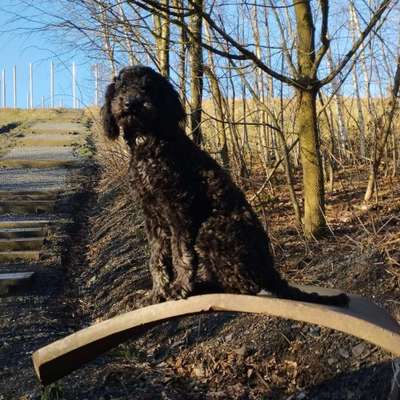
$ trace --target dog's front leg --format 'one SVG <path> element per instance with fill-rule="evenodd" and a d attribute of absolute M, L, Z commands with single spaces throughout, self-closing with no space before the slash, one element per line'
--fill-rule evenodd
<path fill-rule="evenodd" d="M 192 293 L 194 285 L 195 269 L 195 254 L 192 242 L 193 242 L 191 235 L 185 232 L 173 231 L 171 237 L 172 259 L 175 275 L 174 281 L 169 289 L 169 293 L 170 297 L 175 299 L 180 298 L 186 298 Z"/>
<path fill-rule="evenodd" d="M 149 267 L 152 278 L 153 285 L 151 294 L 150 295 L 150 299 L 152 303 L 158 303 L 167 299 L 167 288 L 170 283 L 172 271 L 172 264 L 171 243 L 170 232 L 156 224 L 154 220 L 146 220 L 146 226 L 150 249 L 150 254 Z"/>

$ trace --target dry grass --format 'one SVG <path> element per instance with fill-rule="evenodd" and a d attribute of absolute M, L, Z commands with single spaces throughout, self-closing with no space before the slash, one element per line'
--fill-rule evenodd
<path fill-rule="evenodd" d="M 121 137 L 113 143 L 104 136 L 98 110 L 94 109 L 88 109 L 86 112 L 93 122 L 92 129 L 93 138 L 96 144 L 96 159 L 102 170 L 102 178 L 99 187 L 99 191 L 106 191 L 118 186 L 125 186 L 127 182 L 127 176 L 130 158 L 129 149 L 124 141 Z"/>

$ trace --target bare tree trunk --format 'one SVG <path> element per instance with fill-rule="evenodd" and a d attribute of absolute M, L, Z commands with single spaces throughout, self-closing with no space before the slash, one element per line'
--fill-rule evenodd
<path fill-rule="evenodd" d="M 392 177 L 394 177 L 397 175 L 398 151 L 398 145 L 396 136 L 392 131 L 392 148 L 393 146 L 392 153 L 392 160 L 393 164 L 392 173 Z"/>
<path fill-rule="evenodd" d="M 245 176 L 247 176 L 246 165 L 242 150 L 240 144 L 240 134 L 236 125 L 232 124 L 231 123 L 230 128 L 231 139 L 234 156 L 235 165 L 236 169 L 234 171 L 238 185 L 242 185 L 243 172 Z M 230 66 L 228 69 L 228 77 L 232 93 L 232 101 L 230 101 L 231 106 L 231 110 L 228 111 L 232 120 L 236 120 L 236 108 L 235 97 L 236 99 L 235 83 L 232 74 L 232 69 Z M 230 60 L 230 64 L 234 65 L 232 60 Z M 235 70 L 239 69 L 235 66 Z"/>
<path fill-rule="evenodd" d="M 298 105 L 297 130 L 300 140 L 300 149 L 303 172 L 304 202 L 304 218 L 303 220 L 305 236 L 309 238 L 318 237 L 326 228 L 326 224 L 324 214 L 324 187 L 323 172 L 320 151 L 319 135 L 317 122 L 316 101 L 317 90 L 313 86 L 311 82 L 315 80 L 315 67 L 314 28 L 310 3 L 307 1 L 297 1 L 294 6 L 296 15 L 297 27 L 297 40 L 298 66 L 300 77 L 303 82 L 305 87 L 311 86 L 312 90 L 297 88 Z"/>
<path fill-rule="evenodd" d="M 356 65 L 354 65 L 353 73 L 353 77 L 354 85 L 356 90 L 358 111 L 359 115 L 360 133 L 360 147 L 362 159 L 366 157 L 366 137 L 365 122 L 364 115 L 362 109 L 362 103 L 360 93 L 360 89 L 358 77 L 356 69 Z M 373 109 L 371 101 L 370 80 L 371 80 L 368 71 L 364 58 L 360 58 L 360 65 L 362 72 L 364 76 L 365 84 L 365 95 L 367 103 L 368 114 L 372 117 Z M 353 39 L 355 43 L 356 33 L 360 35 L 361 31 L 360 25 L 355 8 L 353 3 L 349 3 L 350 23 L 350 28 Z"/>
<path fill-rule="evenodd" d="M 251 21 L 252 33 L 254 38 L 255 44 L 255 52 L 258 58 L 262 58 L 262 53 L 260 45 L 260 34 L 258 21 L 257 16 L 257 8 L 255 5 L 252 10 L 254 17 Z M 263 89 L 263 74 L 257 68 L 254 72 L 255 76 L 255 86 L 257 95 L 260 99 L 262 97 Z M 258 139 L 259 152 L 262 154 L 264 151 L 263 140 L 263 136 L 261 132 L 263 128 L 265 131 L 265 125 L 263 126 L 259 125 L 255 127 L 256 132 L 256 136 Z M 257 113 L 258 121 L 262 120 L 262 114 L 264 114 L 262 110 L 259 110 Z M 262 158 L 263 165 L 266 165 L 264 161 L 265 157 Z"/>
<path fill-rule="evenodd" d="M 336 140 L 334 132 L 333 123 L 334 118 L 333 117 L 333 113 L 331 108 L 328 109 L 325 105 L 322 92 L 320 90 L 319 95 L 320 101 L 326 121 L 329 133 L 329 145 L 328 154 L 326 154 L 326 160 L 327 166 L 326 170 L 327 174 L 326 180 L 328 185 L 328 191 L 332 193 L 334 185 L 335 167 L 335 157 L 337 152 L 336 149 Z"/>
<path fill-rule="evenodd" d="M 375 189 L 378 170 L 380 165 L 386 144 L 392 128 L 392 125 L 397 106 L 397 97 L 399 92 L 400 82 L 400 56 L 398 56 L 397 65 L 394 81 L 391 93 L 391 97 L 387 109 L 388 111 L 383 114 L 381 118 L 383 135 L 381 138 L 377 137 L 374 144 L 373 159 L 371 163 L 370 172 L 367 187 L 364 198 L 365 203 L 366 202 L 370 201 Z"/>
<path fill-rule="evenodd" d="M 137 60 L 135 56 L 130 38 L 130 34 L 129 27 L 130 26 L 129 22 L 126 17 L 122 4 L 120 3 L 118 6 L 118 13 L 123 27 L 124 35 L 124 39 L 129 62 L 130 65 L 134 65 L 137 61 Z"/>
<path fill-rule="evenodd" d="M 224 107 L 223 104 L 224 103 L 223 98 L 215 72 L 211 69 L 212 67 L 205 66 L 204 70 L 210 82 L 210 86 L 212 94 L 214 106 L 215 111 L 217 119 L 217 124 L 218 136 L 222 136 L 222 145 L 220 150 L 220 154 L 222 162 L 223 168 L 229 169 L 230 165 L 226 133 L 225 118 L 225 114 L 223 110 Z"/>
<path fill-rule="evenodd" d="M 154 31 L 156 46 L 156 52 L 158 61 L 158 65 L 160 73 L 167 78 L 169 78 L 170 68 L 169 54 L 170 36 L 170 26 L 169 17 L 167 13 L 166 13 L 161 16 L 160 14 L 154 14 Z M 168 9 L 169 7 L 169 0 L 160 0 L 160 4 L 163 8 Z"/>
<path fill-rule="evenodd" d="M 290 157 L 288 147 L 284 136 L 282 131 L 278 129 L 278 135 L 279 137 L 282 156 L 283 161 L 286 180 L 288 187 L 290 198 L 294 212 L 295 216 L 296 223 L 301 229 L 302 225 L 301 211 L 295 191 L 293 175 L 290 161 Z"/>
<path fill-rule="evenodd" d="M 104 51 L 110 63 L 111 68 L 112 76 L 116 76 L 117 72 L 117 69 L 114 54 L 114 49 L 112 41 L 112 36 L 110 30 L 110 24 L 106 9 L 104 5 L 99 5 L 93 0 L 93 4 L 96 9 L 99 10 L 99 19 L 101 23 L 101 34 L 103 41 L 104 47 Z"/>
<path fill-rule="evenodd" d="M 178 60 L 179 58 L 178 66 L 179 84 L 180 92 L 180 96 L 182 100 L 186 103 L 186 54 L 187 44 L 188 40 L 186 32 L 183 26 L 185 26 L 185 19 L 183 11 L 182 13 L 183 7 L 183 0 L 174 0 L 174 6 L 176 10 L 180 12 L 179 19 L 181 26 L 179 27 L 180 33 L 179 37 L 179 41 Z"/>
<path fill-rule="evenodd" d="M 318 237 L 325 229 L 326 225 L 324 215 L 324 186 L 322 164 L 320 153 L 320 145 L 317 125 L 316 104 L 316 92 L 298 91 L 298 103 L 297 130 L 300 140 L 300 152 L 302 163 L 303 174 L 304 206 L 304 218 L 303 222 L 305 235 L 309 238 L 314 237 Z"/>
<path fill-rule="evenodd" d="M 359 141 L 360 139 L 360 154 L 363 161 L 365 160 L 366 154 L 366 130 L 364 117 L 361 97 L 360 94 L 358 76 L 356 63 L 353 67 L 352 71 L 354 91 L 356 99 L 357 108 L 358 116 L 358 128 L 360 136 Z"/>
<path fill-rule="evenodd" d="M 190 24 L 191 36 L 190 44 L 191 66 L 191 116 L 190 120 L 193 139 L 196 144 L 201 145 L 203 141 L 202 128 L 201 130 L 202 112 L 203 78 L 203 67 L 202 38 L 202 21 L 201 12 L 197 11 L 203 10 L 203 0 L 194 1 L 197 10 L 191 17 Z"/>
<path fill-rule="evenodd" d="M 244 159 L 246 162 L 245 168 L 241 172 L 241 177 L 249 178 L 250 175 L 251 167 L 251 159 L 252 155 L 251 148 L 249 144 L 248 120 L 248 110 L 247 97 L 246 86 L 242 84 L 241 90 L 242 88 L 242 99 L 241 103 L 242 109 L 243 132 L 242 139 L 242 151 Z M 245 156 L 248 155 L 248 157 Z"/>
<path fill-rule="evenodd" d="M 334 91 L 334 97 L 336 108 L 338 120 L 338 140 L 340 151 L 345 158 L 347 158 L 346 153 L 346 148 L 348 144 L 348 137 L 347 128 L 345 122 L 343 106 L 343 98 L 341 94 L 340 84 L 336 76 L 332 81 L 332 87 Z M 333 61 L 332 56 L 330 48 L 327 52 L 327 58 L 328 64 L 331 70 L 334 69 L 333 65 Z"/>
<path fill-rule="evenodd" d="M 164 18 L 161 19 L 161 42 L 160 65 L 160 70 L 161 74 L 167 78 L 169 78 L 170 72 L 170 25 L 169 16 L 166 14 Z M 161 4 L 168 9 L 170 1 L 168 0 L 160 0 Z"/>

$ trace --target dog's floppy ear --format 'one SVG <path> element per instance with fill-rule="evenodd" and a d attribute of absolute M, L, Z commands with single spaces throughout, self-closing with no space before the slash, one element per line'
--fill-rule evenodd
<path fill-rule="evenodd" d="M 171 121 L 173 125 L 179 125 L 185 122 L 186 114 L 178 93 L 170 82 L 164 79 L 164 84 L 166 85 L 166 89 L 164 93 L 167 97 L 165 102 L 166 106 L 166 112 L 167 118 Z"/>
<path fill-rule="evenodd" d="M 105 95 L 105 102 L 101 109 L 101 115 L 104 132 L 106 136 L 110 139 L 114 140 L 118 138 L 120 131 L 119 126 L 118 126 L 115 118 L 112 113 L 111 107 L 111 103 L 113 99 L 115 92 L 115 77 L 114 81 L 107 87 Z"/>

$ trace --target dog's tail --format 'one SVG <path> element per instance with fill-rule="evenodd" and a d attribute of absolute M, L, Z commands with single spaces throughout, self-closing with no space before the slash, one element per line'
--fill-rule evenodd
<path fill-rule="evenodd" d="M 276 280 L 275 279 L 273 290 L 270 291 L 279 298 L 301 301 L 332 306 L 343 307 L 347 307 L 350 301 L 349 297 L 344 293 L 336 295 L 321 295 L 315 292 L 309 293 L 303 291 L 298 288 L 288 285 L 290 284 L 286 281 L 277 273 Z"/>

